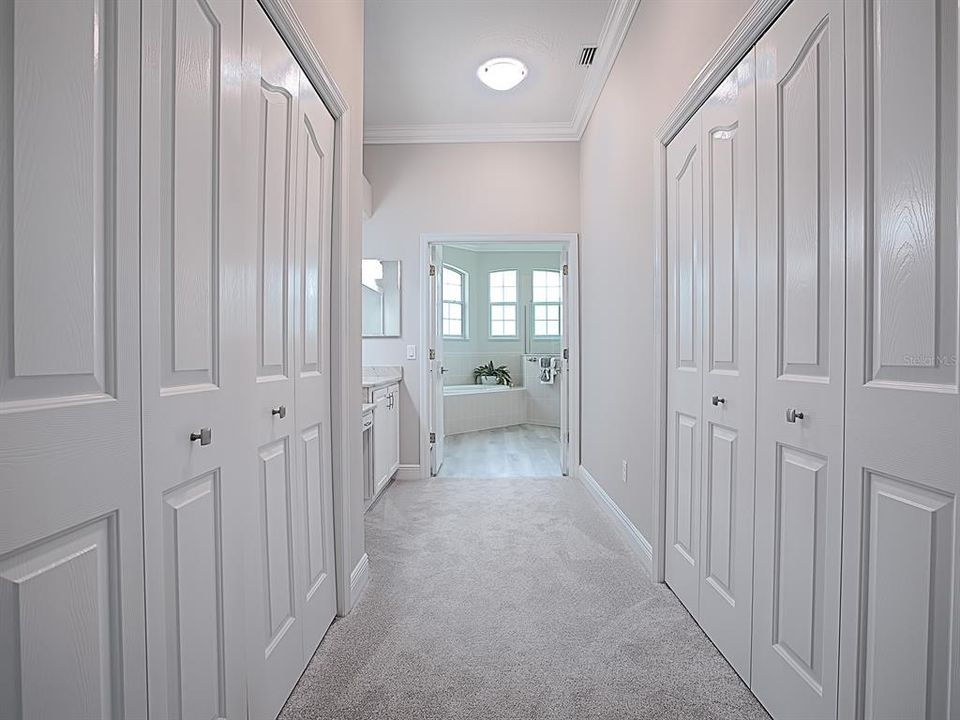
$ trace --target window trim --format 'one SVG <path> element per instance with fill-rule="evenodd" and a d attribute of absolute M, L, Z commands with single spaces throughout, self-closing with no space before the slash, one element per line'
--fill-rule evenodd
<path fill-rule="evenodd" d="M 487 334 L 489 340 L 518 340 L 520 336 L 519 302 L 520 296 L 520 272 L 518 268 L 512 267 L 501 268 L 489 270 L 487 274 Z M 490 283 L 492 274 L 510 272 L 514 273 L 515 283 L 515 300 L 510 302 L 495 302 L 490 299 Z M 495 306 L 512 306 L 514 310 L 514 324 L 515 332 L 511 335 L 494 335 L 493 330 L 493 314 L 491 309 Z"/>
<path fill-rule="evenodd" d="M 563 307 L 564 303 L 563 292 L 563 281 L 562 270 L 553 268 L 533 268 L 531 271 L 531 303 L 533 316 L 531 318 L 531 338 L 535 340 L 557 340 L 563 338 Z M 547 272 L 554 273 L 560 277 L 561 301 L 537 301 L 533 300 L 535 288 L 533 277 L 535 272 Z M 559 333 L 555 335 L 541 335 L 536 332 L 536 307 L 543 306 L 548 307 L 555 306 L 559 308 Z"/>
<path fill-rule="evenodd" d="M 443 340 L 464 341 L 469 339 L 468 308 L 468 290 L 469 276 L 468 272 L 458 267 L 448 263 L 441 264 L 441 296 L 440 300 L 441 304 L 441 336 Z M 459 304 L 461 308 L 461 325 L 462 333 L 458 335 L 449 335 L 444 332 L 443 323 L 443 313 L 444 305 L 449 304 Z M 443 273 L 447 268 L 459 275 L 461 279 L 461 297 L 460 301 L 448 301 L 443 298 Z"/>

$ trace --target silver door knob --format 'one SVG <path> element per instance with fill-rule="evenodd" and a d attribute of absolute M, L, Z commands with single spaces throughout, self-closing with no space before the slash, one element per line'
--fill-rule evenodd
<path fill-rule="evenodd" d="M 714 406 L 717 406 L 725 404 L 725 398 L 717 395 L 712 395 L 711 401 Z"/>
<path fill-rule="evenodd" d="M 793 408 L 788 408 L 786 411 L 786 421 L 789 423 L 796 423 L 797 420 L 803 420 L 804 417 L 804 413 Z"/>
<path fill-rule="evenodd" d="M 197 432 L 192 432 L 190 435 L 190 441 L 194 442 L 199 440 L 201 446 L 206 446 L 212 443 L 212 428 L 202 428 Z"/>
<path fill-rule="evenodd" d="M 278 416 L 282 419 L 286 417 L 286 409 L 284 405 L 279 406 L 271 410 L 271 415 Z"/>

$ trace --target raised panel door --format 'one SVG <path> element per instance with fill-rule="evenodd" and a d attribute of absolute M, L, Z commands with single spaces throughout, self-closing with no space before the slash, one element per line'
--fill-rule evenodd
<path fill-rule="evenodd" d="M 756 186 L 755 63 L 752 51 L 710 97 L 701 109 L 703 190 L 703 331 L 701 335 L 703 364 L 700 579 L 698 621 L 738 673 L 749 683 L 751 647 L 755 436 L 756 270 Z"/>
<path fill-rule="evenodd" d="M 0 292 L 0 718 L 46 719 L 55 717 L 134 718 L 146 715 L 140 437 L 138 242 L 140 4 L 98 0 L 55 3 L 0 1 Z"/>
<path fill-rule="evenodd" d="M 667 146 L 666 196 L 667 200 L 668 348 L 666 554 L 665 581 L 696 618 L 699 608 L 700 565 L 702 396 L 703 383 L 702 350 L 703 303 L 702 294 L 702 179 L 701 116 L 698 112 Z"/>
<path fill-rule="evenodd" d="M 957 568 L 960 549 L 956 525 L 956 501 L 960 486 L 960 393 L 958 389 L 958 100 L 958 4 L 937 0 L 904 3 L 885 0 L 847 3 L 847 178 L 848 212 L 846 436 L 845 468 L 840 716 L 857 718 L 960 718 L 958 658 L 960 638 Z"/>
<path fill-rule="evenodd" d="M 302 345 L 298 359 L 295 341 L 297 314 L 297 164 L 302 134 L 299 130 L 301 70 L 258 2 L 244 3 L 243 42 L 243 124 L 245 221 L 252 247 L 247 261 L 255 268 L 254 377 L 247 389 L 253 409 L 251 450 L 244 457 L 257 471 L 255 491 L 249 499 L 249 523 L 257 531 L 246 533 L 246 600 L 248 620 L 248 700 L 250 717 L 276 717 L 305 666 L 301 591 L 304 580 L 296 549 L 304 535 L 303 499 L 306 494 L 300 470 L 310 437 L 299 431 L 295 404 L 297 375 L 305 371 L 303 360 L 319 348 Z"/>
<path fill-rule="evenodd" d="M 334 562 L 331 406 L 331 270 L 334 139 L 334 121 L 306 76 L 301 74 L 298 122 L 298 160 L 297 164 L 295 254 L 296 259 L 295 358 L 294 364 L 299 474 L 302 480 L 300 535 L 295 549 L 298 557 L 298 594 L 302 602 L 304 663 L 309 659 L 336 614 L 336 584 Z"/>
<path fill-rule="evenodd" d="M 843 30 L 842 3 L 835 0 L 807 0 L 791 4 L 757 44 L 758 270 L 756 484 L 754 602 L 751 688 L 775 718 L 835 718 L 837 714 L 839 627 L 841 510 L 843 474 L 844 294 L 844 227 Z"/>
<path fill-rule="evenodd" d="M 150 713 L 161 718 L 227 718 L 246 712 L 244 658 L 246 639 L 243 596 L 244 493 L 255 477 L 243 457 L 249 400 L 245 393 L 254 369 L 244 362 L 244 338 L 251 334 L 250 293 L 253 275 L 244 266 L 245 249 L 240 224 L 241 192 L 240 94 L 241 6 L 225 0 L 152 0 L 144 4 L 143 100 L 141 328 L 144 459 L 143 488 L 149 693 Z M 190 438 L 203 427 L 212 431 L 209 445 Z"/>

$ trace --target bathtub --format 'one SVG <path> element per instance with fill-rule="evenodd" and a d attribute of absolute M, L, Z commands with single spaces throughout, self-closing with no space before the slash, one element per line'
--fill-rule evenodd
<path fill-rule="evenodd" d="M 526 390 L 521 387 L 510 387 L 502 385 L 474 385 L 452 385 L 444 387 L 444 433 L 449 435 L 510 426 L 525 423 L 526 413 Z"/>
<path fill-rule="evenodd" d="M 522 390 L 522 388 L 513 387 L 502 385 L 488 385 L 468 384 L 466 385 L 454 385 L 444 386 L 444 396 L 465 395 L 504 392 L 508 392 L 512 390 Z"/>

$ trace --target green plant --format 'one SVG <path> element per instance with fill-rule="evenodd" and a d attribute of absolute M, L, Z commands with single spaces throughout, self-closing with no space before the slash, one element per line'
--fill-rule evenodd
<path fill-rule="evenodd" d="M 473 374 L 476 382 L 479 383 L 482 377 L 493 377 L 497 379 L 497 384 L 509 386 L 512 384 L 512 380 L 509 369 L 505 365 L 495 366 L 492 360 L 489 363 L 480 365 L 474 369 Z"/>

